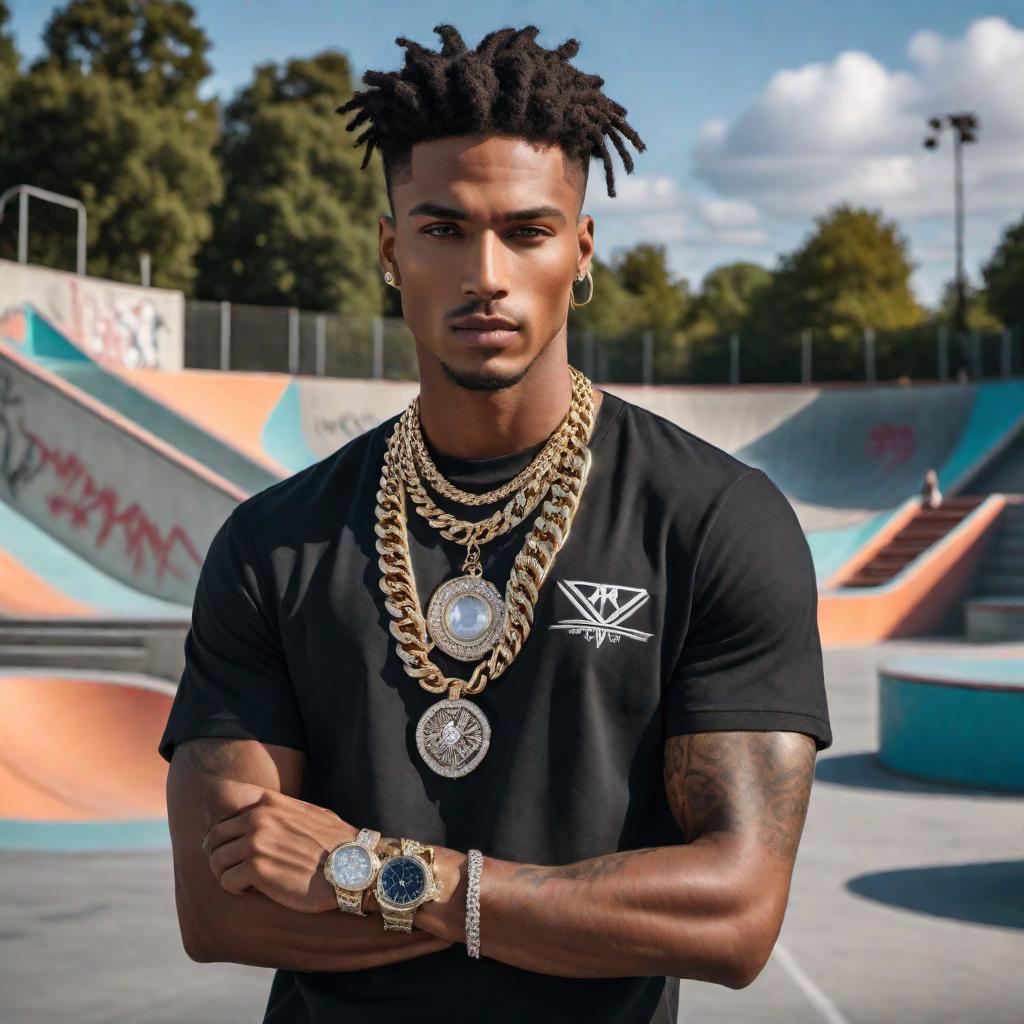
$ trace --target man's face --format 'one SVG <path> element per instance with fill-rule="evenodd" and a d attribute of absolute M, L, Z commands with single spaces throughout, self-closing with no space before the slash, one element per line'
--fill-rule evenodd
<path fill-rule="evenodd" d="M 593 218 L 579 216 L 583 178 L 558 147 L 534 145 L 520 139 L 466 135 L 417 143 L 411 150 L 411 170 L 391 183 L 395 218 L 380 218 L 380 252 L 382 267 L 399 277 L 404 317 L 416 340 L 422 373 L 431 372 L 423 363 L 434 361 L 452 381 L 472 389 L 490 390 L 515 384 L 556 337 L 564 340 L 571 285 L 578 270 L 586 270 L 593 251 Z M 473 315 L 504 318 L 515 326 L 510 330 L 460 328 L 458 321 Z"/>

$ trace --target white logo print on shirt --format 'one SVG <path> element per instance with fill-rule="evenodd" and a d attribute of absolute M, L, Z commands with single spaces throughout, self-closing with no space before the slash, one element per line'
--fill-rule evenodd
<path fill-rule="evenodd" d="M 645 589 L 584 581 L 559 580 L 558 586 L 581 614 L 581 618 L 564 619 L 550 626 L 550 629 L 568 630 L 572 635 L 583 635 L 587 641 L 595 640 L 598 648 L 607 640 L 617 644 L 623 636 L 645 643 L 653 634 L 625 627 L 621 624 L 649 601 L 649 594 Z"/>

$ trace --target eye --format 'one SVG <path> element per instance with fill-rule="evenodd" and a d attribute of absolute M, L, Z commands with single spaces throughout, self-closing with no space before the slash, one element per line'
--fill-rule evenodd
<path fill-rule="evenodd" d="M 431 225 L 423 230 L 423 234 L 428 234 L 434 237 L 453 237 L 450 235 L 441 234 L 435 235 L 434 232 L 440 230 L 455 230 L 453 225 L 447 224 L 439 224 L 435 225 Z"/>
<path fill-rule="evenodd" d="M 551 233 L 545 229 L 534 227 L 524 227 L 516 230 L 521 231 L 535 232 L 537 233 L 525 236 L 531 238 L 542 237 L 551 235 Z"/>

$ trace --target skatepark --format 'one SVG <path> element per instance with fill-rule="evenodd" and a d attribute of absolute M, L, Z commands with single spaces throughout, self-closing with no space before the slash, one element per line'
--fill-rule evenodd
<path fill-rule="evenodd" d="M 1024 793 L 1024 379 L 847 386 L 661 387 L 602 385 L 766 472 L 790 500 L 814 558 L 834 746 L 820 758 L 785 928 L 769 965 L 753 985 L 739 993 L 683 981 L 680 1021 L 1020 1022 L 1024 913 L 1020 826 Z M 167 767 L 155 752 L 181 668 L 192 595 L 209 539 L 238 502 L 320 459 L 403 407 L 416 392 L 416 382 L 142 367 L 96 353 L 37 305 L 0 294 L 0 791 L 0 878 L 9 944 L 4 968 L 21 982 L 4 1003 L 12 1021 L 256 1020 L 266 996 L 270 972 L 225 964 L 196 966 L 184 956 L 176 930 L 163 787 Z M 918 494 L 927 469 L 935 469 L 945 501 L 936 513 L 922 509 Z M 114 902 L 113 884 L 133 898 Z"/>

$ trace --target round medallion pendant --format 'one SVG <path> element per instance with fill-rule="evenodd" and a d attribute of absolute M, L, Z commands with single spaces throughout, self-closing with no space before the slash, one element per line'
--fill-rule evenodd
<path fill-rule="evenodd" d="M 464 661 L 475 661 L 487 654 L 503 635 L 505 624 L 505 602 L 497 588 L 481 577 L 462 576 L 443 582 L 433 594 L 428 607 L 427 624 L 430 637 L 439 648 L 451 657 Z"/>
<path fill-rule="evenodd" d="M 445 699 L 430 706 L 422 715 L 416 728 L 416 743 L 422 759 L 435 773 L 450 778 L 465 776 L 481 762 L 489 747 L 491 731 L 489 723 L 482 710 L 466 699 Z"/>

